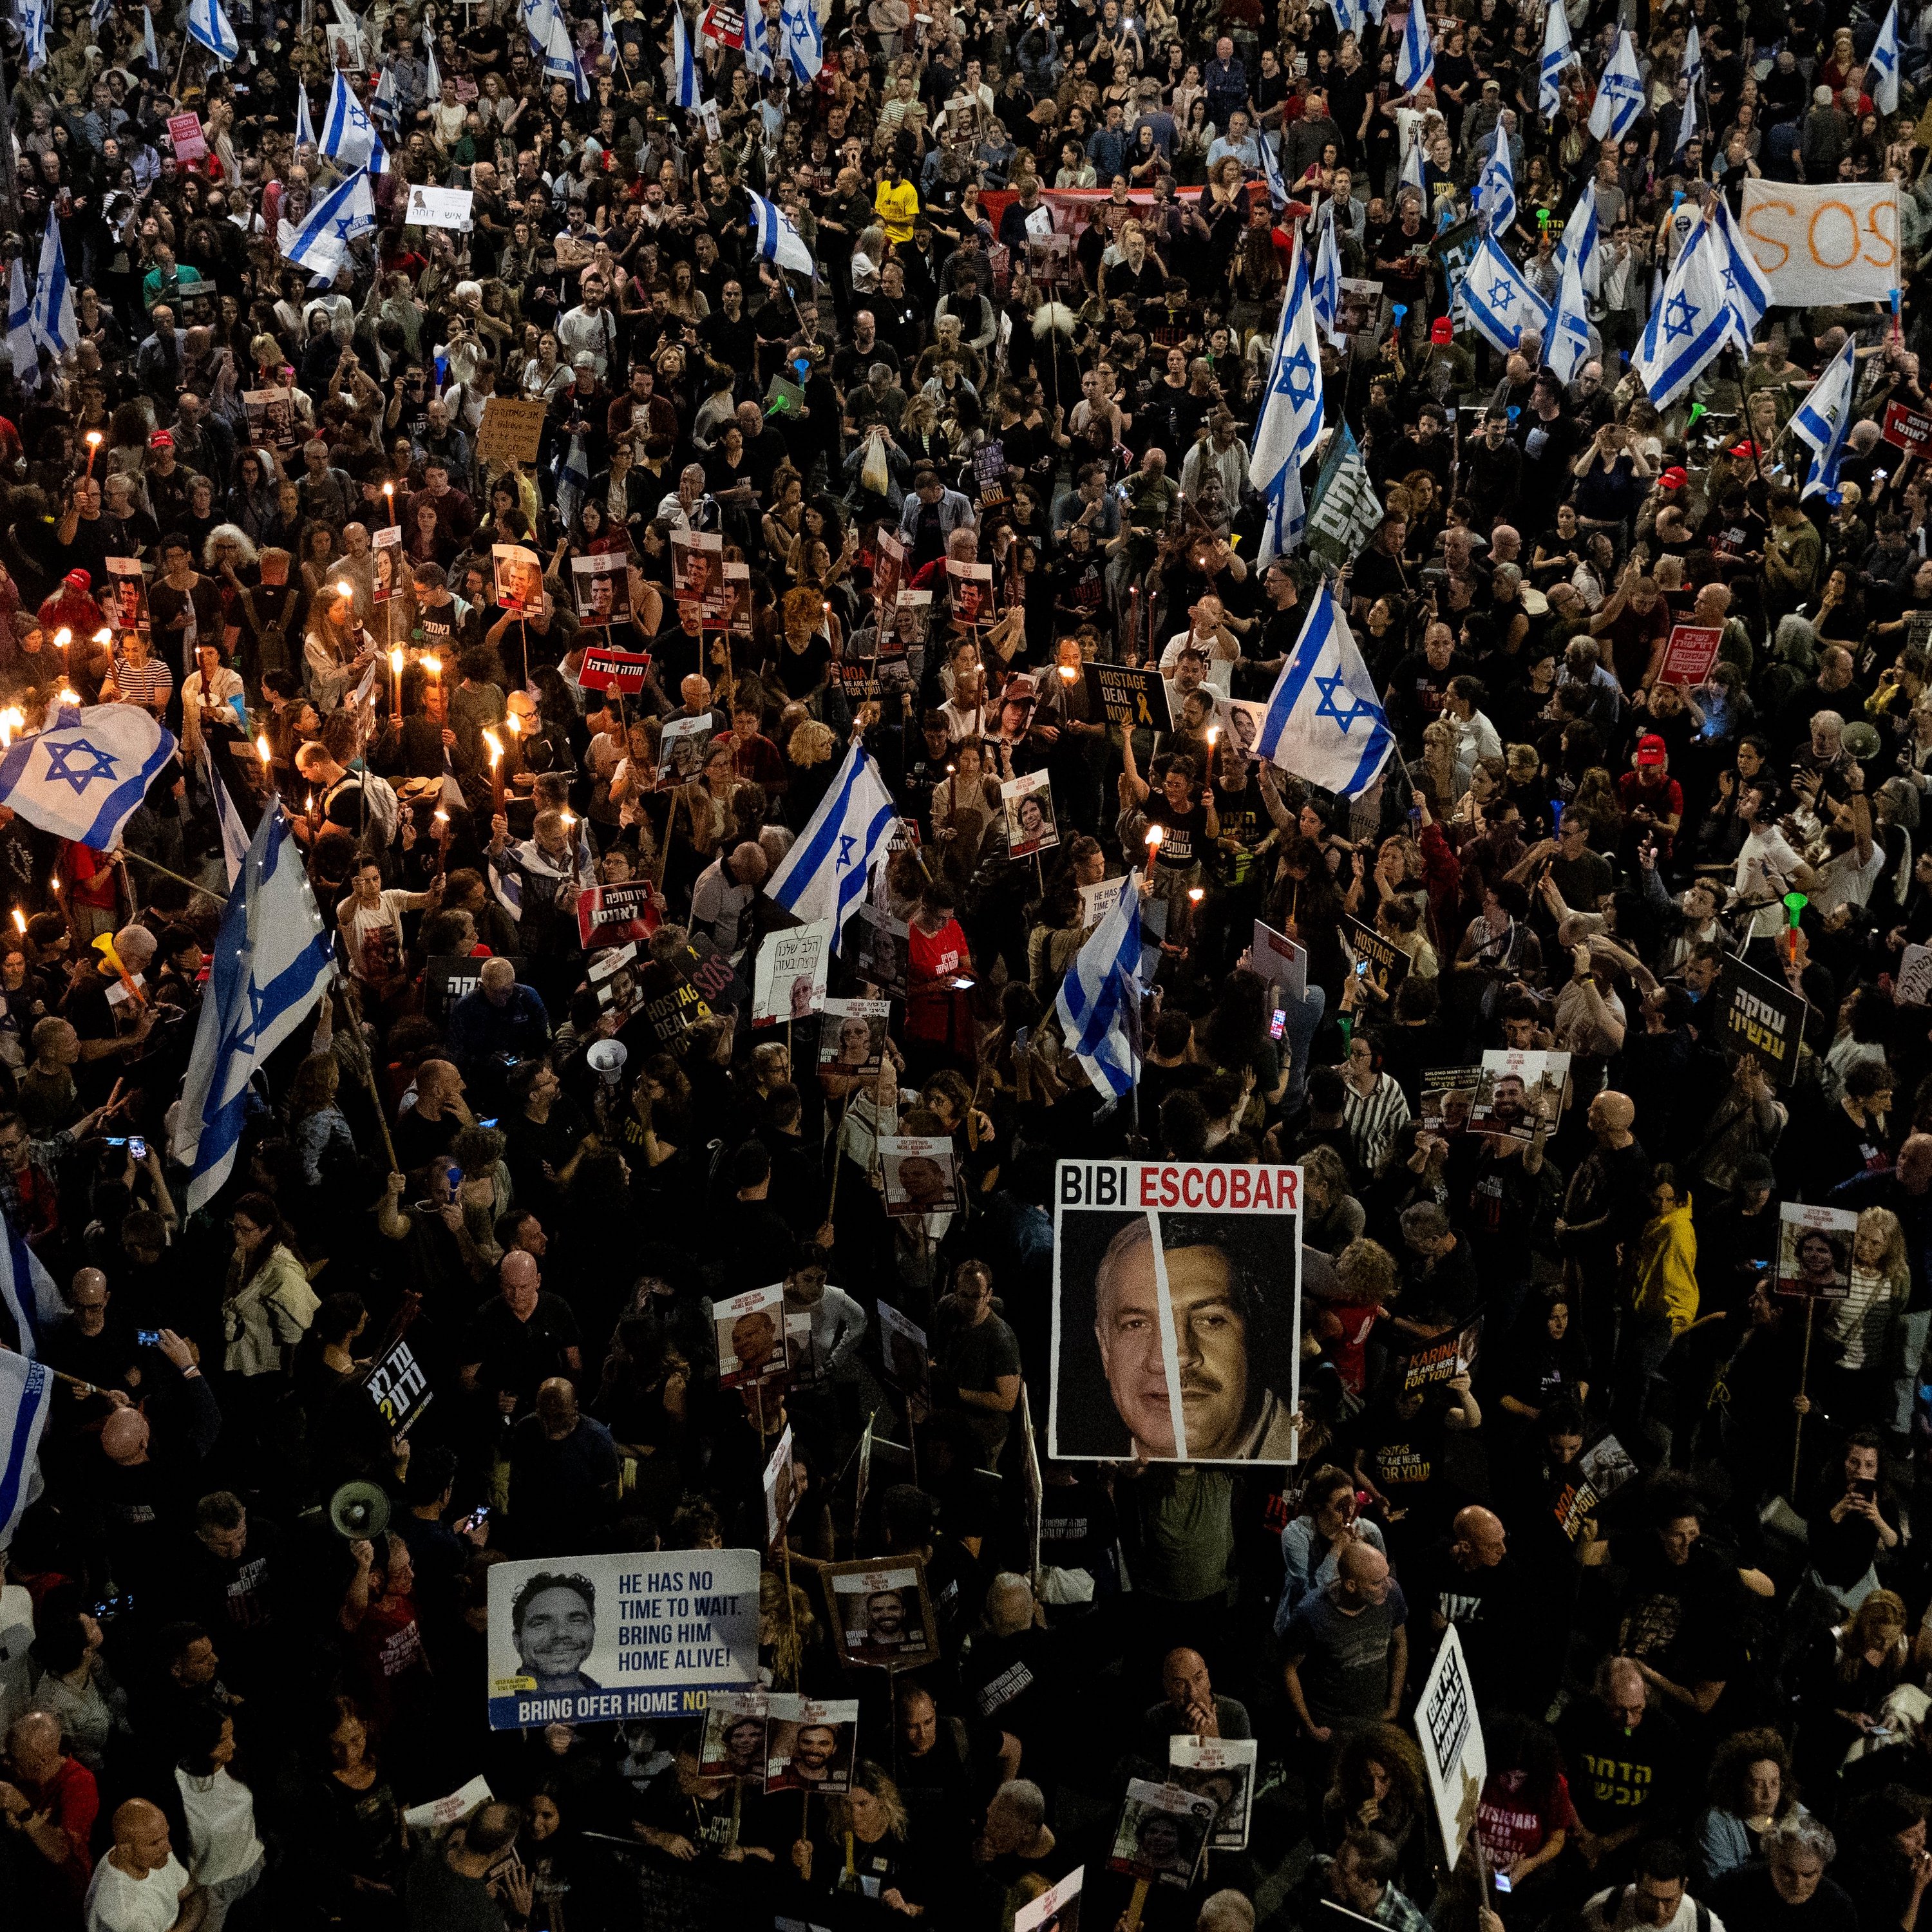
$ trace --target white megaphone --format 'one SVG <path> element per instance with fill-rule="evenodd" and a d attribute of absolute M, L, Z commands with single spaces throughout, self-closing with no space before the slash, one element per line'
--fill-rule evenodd
<path fill-rule="evenodd" d="M 616 1040 L 601 1040 L 591 1045 L 585 1057 L 590 1067 L 600 1076 L 608 1086 L 616 1087 L 628 1058 L 628 1049 L 622 1042 Z"/>

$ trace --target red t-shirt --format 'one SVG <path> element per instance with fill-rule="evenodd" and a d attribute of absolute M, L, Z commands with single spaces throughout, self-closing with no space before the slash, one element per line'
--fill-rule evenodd
<path fill-rule="evenodd" d="M 1520 1858 L 1535 1854 L 1556 1830 L 1574 1831 L 1577 1825 L 1565 1780 L 1559 1772 L 1549 1802 L 1539 1810 L 1519 1794 L 1524 1774 L 1520 1768 L 1492 1772 L 1486 1781 L 1479 1803 L 1477 1828 L 1492 1868 L 1504 1873 Z"/>
<path fill-rule="evenodd" d="M 428 1664 L 412 1600 L 407 1596 L 391 1595 L 370 1606 L 354 1632 L 353 1644 L 361 1678 L 371 1706 L 371 1715 L 380 1727 L 390 1722 L 408 1694 L 404 1681 L 414 1673 L 428 1671 Z"/>
<path fill-rule="evenodd" d="M 1677 780 L 1667 778 L 1663 787 L 1646 788 L 1637 770 L 1630 770 L 1621 775 L 1618 785 L 1619 802 L 1627 817 L 1635 806 L 1646 806 L 1656 818 L 1676 818 L 1681 824 L 1684 808 L 1683 792 Z M 1656 832 L 1658 857 L 1663 861 L 1670 859 L 1675 837 L 1658 829 Z"/>
<path fill-rule="evenodd" d="M 909 974 L 906 1030 L 908 1036 L 930 1042 L 944 1042 L 953 1036 L 955 1012 L 964 995 L 953 990 L 921 984 L 943 980 L 970 971 L 968 938 L 956 919 L 950 919 L 938 934 L 927 934 L 915 921 L 910 923 L 908 934 Z"/>
<path fill-rule="evenodd" d="M 62 1758 L 52 1778 L 40 1786 L 19 1780 L 20 1787 L 37 1811 L 48 1811 L 51 1821 L 69 1840 L 72 1852 L 62 1868 L 62 1876 L 76 1900 L 85 1898 L 93 1867 L 89 1840 L 100 1810 L 98 1786 L 93 1772 L 72 1758 Z"/>

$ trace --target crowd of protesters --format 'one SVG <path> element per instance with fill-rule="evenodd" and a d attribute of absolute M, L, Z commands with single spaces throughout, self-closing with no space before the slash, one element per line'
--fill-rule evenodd
<path fill-rule="evenodd" d="M 1434 26 L 1432 86 L 1414 98 L 1394 79 L 1402 20 L 1297 1 L 872 0 L 821 14 L 824 64 L 748 72 L 728 8 L 686 17 L 718 133 L 669 105 L 670 13 L 565 8 L 584 88 L 534 54 L 518 8 L 479 0 L 425 9 L 231 3 L 232 63 L 214 62 L 173 10 L 62 0 L 34 71 L 14 22 L 0 27 L 17 153 L 9 246 L 33 269 L 50 222 L 76 290 L 77 343 L 22 350 L 0 378 L 0 728 L 32 730 L 75 700 L 143 706 L 180 752 L 110 852 L 57 839 L 0 806 L 0 1198 L 68 1311 L 40 1352 L 64 1378 L 35 1466 L 0 1470 L 0 1897 L 10 1924 L 90 1932 L 730 1923 L 992 1931 L 1078 1868 L 1093 1931 L 1348 1923 L 1330 1906 L 1402 1932 L 1584 1926 L 1913 1932 L 1932 1885 L 1932 1574 L 1918 1558 L 1932 1394 L 1932 559 L 1927 471 L 1880 437 L 1892 404 L 1928 414 L 1914 77 L 1932 16 L 1899 20 L 1906 86 L 1876 110 L 1863 68 L 1882 15 L 1816 1 L 1638 9 L 1645 106 L 1620 140 L 1586 123 L 1618 21 L 1603 0 L 1569 8 L 1579 62 L 1539 112 L 1540 10 L 1456 0 Z M 1048 1438 L 1056 1161 L 1097 1155 L 1297 1165 L 1301 1174 L 1299 1461 L 1292 1466 L 1056 1460 Z M 484 1615 L 491 1568 L 604 1552 L 758 1548 L 763 1680 L 861 1703 L 850 1792 L 813 1808 L 700 1774 L 695 1724 L 488 1728 Z M 1262 567 L 1249 455 L 1297 233 L 1330 218 L 1368 321 L 1323 348 L 1325 418 L 1360 442 L 1378 522 L 1339 587 L 1399 749 L 1363 796 L 1340 800 L 1242 754 L 1236 700 L 1265 700 L 1292 650 L 1324 565 L 1306 552 Z M 1699 202 L 1758 178 L 1899 183 L 1904 301 L 1883 312 L 1773 309 L 1747 356 L 1728 350 L 1660 413 L 1624 371 Z M 226 886 L 219 805 L 247 828 L 278 797 L 342 969 L 253 1100 L 239 1159 L 212 1202 L 192 1210 L 169 1149 Z M 814 1012 L 757 1024 L 748 1003 L 699 996 L 693 946 L 736 965 L 740 993 L 789 920 L 763 888 L 861 741 L 904 818 L 832 970 L 835 998 L 889 998 L 877 1073 L 840 1072 Z M 1554 242 L 1579 195 L 1595 197 L 1606 262 L 1590 356 L 1568 384 L 1453 316 L 1439 231 L 1506 130 L 1519 191 L 1503 241 L 1552 294 Z M 1131 1904 L 1107 1869 L 1129 1778 L 1166 1778 L 1180 1733 L 1258 1746 L 1244 1849 Z M 1106 896 L 1144 870 L 1150 962 L 1131 1100 L 1110 1105 L 1070 1051 L 1055 999 Z M 317 278 L 279 251 L 341 169 L 296 142 L 298 88 L 321 127 L 336 72 L 394 99 L 377 224 Z M 842 1666 L 818 1566 L 851 1556 L 922 1562 L 943 1660 L 916 1674 Z M 1414 1729 L 1414 1695 L 1452 1624 L 1478 1695 L 1488 1774 L 1446 1846 Z M 1500 1048 L 1568 1054 L 1561 1105 L 1528 1134 L 1482 1133 L 1424 1110 L 1426 1076 Z M 790 1365 L 782 1385 L 720 1387 L 711 1304 L 782 1281 Z M 1774 1290 L 1781 1205 L 1852 1210 L 1849 1292 L 1802 1305 Z M 1785 433 L 1845 339 L 1859 342 L 1856 428 L 1834 488 L 1802 497 L 1807 452 Z M 1775 1064 L 1739 1051 L 1721 1021 L 1732 963 L 1802 997 L 1802 1039 Z M 877 1143 L 884 1135 L 952 1142 L 960 1186 L 926 1212 L 890 1216 Z M 1109 720 L 1089 663 L 1157 664 L 1171 728 Z M 396 1433 L 371 1400 L 370 1362 L 399 1334 L 429 1406 Z M 646 887 L 622 974 L 598 974 L 596 888 Z M 1580 1459 L 1608 1427 L 1636 1472 L 1598 1508 L 1575 1508 Z M 674 580 L 694 534 L 740 586 L 722 622 Z M 801 1478 L 788 1527 L 768 1541 L 760 1474 L 788 1428 Z M 1001 786 L 1047 773 L 1054 843 L 1015 839 Z M 817 272 L 783 271 L 758 250 L 754 192 L 795 224 Z M 412 184 L 470 190 L 466 229 L 405 224 Z M 1408 1389 L 1418 1346 L 1478 1331 L 1466 1373 Z M 591 647 L 649 654 L 634 694 L 583 682 Z M 1721 633 L 1694 684 L 1664 675 L 1674 626 Z M 534 551 L 536 601 L 500 603 L 494 548 Z M 580 608 L 573 562 L 616 557 L 628 595 Z M 1306 990 L 1263 976 L 1256 920 L 1294 941 Z M 345 1485 L 383 1492 L 378 1534 L 338 1534 Z M 909 1376 L 880 1344 L 882 1308 L 928 1337 Z M 542 406 L 520 454 L 494 400 Z M 669 732 L 707 720 L 688 769 L 666 765 Z"/>

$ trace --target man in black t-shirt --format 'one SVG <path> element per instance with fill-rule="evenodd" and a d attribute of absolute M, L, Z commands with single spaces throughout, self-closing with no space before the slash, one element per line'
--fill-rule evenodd
<path fill-rule="evenodd" d="M 518 1249 L 504 1256 L 499 1270 L 500 1292 L 479 1306 L 460 1354 L 460 1378 L 465 1390 L 480 1391 L 503 1416 L 529 1412 L 540 1384 L 551 1377 L 579 1375 L 582 1368 L 578 1326 L 574 1313 L 562 1298 L 542 1292 L 538 1264 L 534 1256 Z"/>

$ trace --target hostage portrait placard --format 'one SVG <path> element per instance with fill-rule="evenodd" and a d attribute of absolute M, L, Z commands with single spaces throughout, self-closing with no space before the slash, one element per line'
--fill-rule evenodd
<path fill-rule="evenodd" d="M 631 615 L 630 584 L 628 560 L 622 552 L 575 556 L 571 561 L 572 590 L 580 625 L 604 628 L 628 623 Z"/>
<path fill-rule="evenodd" d="M 754 1780 L 762 1785 L 768 1760 L 768 1696 L 762 1689 L 752 1692 L 714 1694 L 709 1701 L 700 1748 L 700 1774 L 704 1778 Z"/>
<path fill-rule="evenodd" d="M 724 1550 L 652 1553 L 629 1552 L 510 1562 L 493 1564 L 488 1573 L 487 1651 L 490 1725 L 495 1729 L 699 1714 L 712 1692 L 755 1690 L 758 1684 L 758 1552 Z"/>
<path fill-rule="evenodd" d="M 1855 1210 L 1786 1202 L 1780 1208 L 1780 1240 L 1774 1291 L 1780 1296 L 1823 1300 L 1844 1300 L 1850 1297 L 1851 1268 L 1858 1217 Z"/>
<path fill-rule="evenodd" d="M 1000 790 L 1008 830 L 1010 857 L 1018 859 L 1059 844 L 1048 772 L 1043 770 L 1003 782 Z"/>
<path fill-rule="evenodd" d="M 769 1793 L 799 1790 L 829 1795 L 850 1791 L 860 1708 L 858 1701 L 824 1701 L 773 1692 L 767 1698 L 769 1726 L 765 1791 Z"/>
<path fill-rule="evenodd" d="M 492 546 L 494 594 L 499 606 L 515 614 L 539 609 L 543 596 L 542 562 L 534 551 L 519 545 L 500 544 Z"/>
<path fill-rule="evenodd" d="M 850 1562 L 828 1566 L 823 1570 L 834 1639 L 844 1661 L 850 1665 L 910 1669 L 937 1660 L 940 1654 L 936 1625 L 921 1564 L 916 1558 Z"/>
<path fill-rule="evenodd" d="M 1164 1785 L 1131 1779 L 1108 1862 L 1109 1869 L 1137 1880 L 1185 1888 L 1191 1883 L 1216 1816 L 1217 1807 L 1213 1798 L 1195 1795 L 1173 1784 Z"/>
<path fill-rule="evenodd" d="M 884 1184 L 886 1214 L 895 1218 L 913 1217 L 930 1213 L 952 1213 L 961 1206 L 956 1148 L 946 1136 L 878 1136 L 877 1142 Z"/>
<path fill-rule="evenodd" d="M 890 1001 L 854 998 L 825 1000 L 823 1004 L 818 1051 L 819 1068 L 849 1076 L 876 1076 L 882 1066 L 890 1022 Z"/>
<path fill-rule="evenodd" d="M 1570 1058 L 1567 1052 L 1532 1050 L 1490 1049 L 1482 1055 L 1481 1070 L 1468 1123 L 1472 1130 L 1531 1142 L 1540 1124 L 1548 1132 L 1554 1132 L 1559 1121 Z"/>
<path fill-rule="evenodd" d="M 720 1387 L 740 1387 L 783 1377 L 788 1364 L 782 1302 L 782 1283 L 750 1290 L 712 1304 Z"/>
<path fill-rule="evenodd" d="M 1210 1850 L 1238 1851 L 1246 1849 L 1258 1746 L 1256 1741 L 1204 1738 L 1186 1732 L 1169 1738 L 1169 1761 L 1173 1781 L 1192 1794 L 1210 1798 L 1216 1807 L 1208 1842 Z"/>
<path fill-rule="evenodd" d="M 1297 1459 L 1294 1414 L 1298 1404 L 1300 1282 L 1300 1169 L 1291 1166 L 1127 1161 L 1060 1161 L 1057 1172 L 1048 1453 L 1054 1459 L 1289 1463 Z"/>
<path fill-rule="evenodd" d="M 819 1009 L 824 1001 L 830 957 L 836 940 L 836 922 L 827 920 L 766 933 L 760 944 L 754 968 L 752 1014 L 754 1023 L 802 1018 Z"/>

